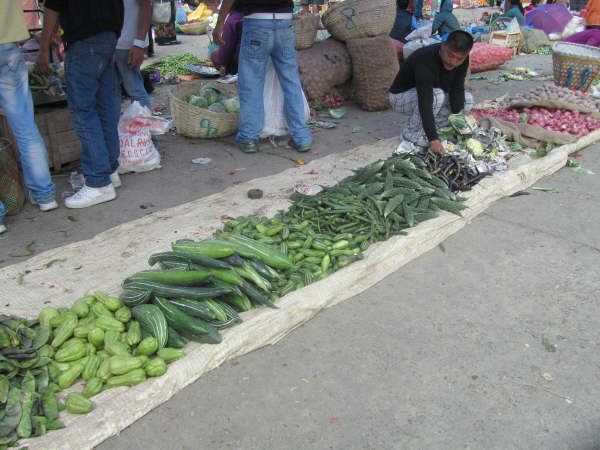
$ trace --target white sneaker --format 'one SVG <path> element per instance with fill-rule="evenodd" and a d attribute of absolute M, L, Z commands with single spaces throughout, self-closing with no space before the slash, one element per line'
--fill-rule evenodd
<path fill-rule="evenodd" d="M 118 188 L 122 186 L 122 184 L 118 171 L 116 171 L 110 175 L 110 179 L 112 184 L 114 188 Z"/>
<path fill-rule="evenodd" d="M 95 188 L 85 185 L 77 192 L 65 200 L 65 207 L 74 209 L 90 207 L 94 205 L 112 200 L 116 198 L 116 194 L 113 184 L 108 185 L 100 188 Z"/>
<path fill-rule="evenodd" d="M 0 234 L 1 234 L 7 231 L 7 227 L 2 223 L 0 221 Z"/>
<path fill-rule="evenodd" d="M 43 212 L 45 212 L 53 210 L 58 208 L 59 204 L 54 200 L 50 202 L 44 203 L 38 203 L 30 194 L 29 199 L 31 204 L 39 206 L 39 209 Z"/>

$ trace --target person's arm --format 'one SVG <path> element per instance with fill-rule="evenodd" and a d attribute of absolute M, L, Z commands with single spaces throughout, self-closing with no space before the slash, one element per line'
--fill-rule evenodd
<path fill-rule="evenodd" d="M 438 140 L 438 136 L 433 113 L 433 76 L 430 69 L 423 65 L 417 65 L 415 68 L 415 75 L 419 112 L 421 117 L 423 128 L 429 142 Z"/>
<path fill-rule="evenodd" d="M 152 19 L 152 0 L 137 0 L 139 7 L 138 24 L 137 29 L 136 40 L 145 42 Z M 134 45 L 129 52 L 128 63 L 131 68 L 140 67 L 144 59 L 145 47 L 138 47 Z"/>
<path fill-rule="evenodd" d="M 454 114 L 461 112 L 464 108 L 465 102 L 465 89 L 464 87 L 466 75 L 468 69 L 469 63 L 469 58 L 467 58 L 463 64 L 456 69 L 456 72 L 454 82 L 450 88 L 449 93 L 449 103 L 451 108 L 451 112 Z"/>
<path fill-rule="evenodd" d="M 55 10 L 44 7 L 44 20 L 40 45 L 38 56 L 36 63 L 39 72 L 46 75 L 50 75 L 50 48 L 51 42 L 59 26 L 59 13 Z"/>
<path fill-rule="evenodd" d="M 213 40 L 215 44 L 219 45 L 223 45 L 225 43 L 222 39 L 222 33 L 224 24 L 227 17 L 235 0 L 223 0 L 219 13 L 216 26 L 213 32 Z"/>

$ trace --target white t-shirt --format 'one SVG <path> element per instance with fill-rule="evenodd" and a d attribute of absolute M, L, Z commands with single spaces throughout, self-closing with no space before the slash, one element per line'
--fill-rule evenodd
<path fill-rule="evenodd" d="M 132 48 L 137 35 L 139 10 L 138 0 L 123 0 L 124 10 L 124 19 L 123 26 L 120 37 L 117 43 L 116 48 L 120 50 L 128 50 Z M 149 43 L 148 35 L 146 33 L 145 44 L 147 47 Z"/>

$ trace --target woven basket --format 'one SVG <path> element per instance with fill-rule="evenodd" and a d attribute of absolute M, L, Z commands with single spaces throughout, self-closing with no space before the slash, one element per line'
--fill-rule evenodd
<path fill-rule="evenodd" d="M 557 86 L 567 87 L 585 92 L 589 90 L 593 81 L 600 74 L 600 48 L 579 44 L 563 42 L 558 42 L 553 47 L 553 59 L 554 81 Z"/>
<path fill-rule="evenodd" d="M 324 25 L 332 36 L 337 39 L 345 42 L 346 40 L 365 37 L 372 37 L 380 35 L 388 35 L 394 25 L 396 14 L 396 4 L 395 0 L 347 0 L 336 4 L 328 9 L 323 15 L 322 20 Z"/>
<path fill-rule="evenodd" d="M 212 86 L 219 90 L 222 94 L 229 97 L 233 97 L 237 95 L 236 86 L 201 80 L 187 83 L 172 88 L 169 94 L 169 98 L 171 113 L 175 123 L 178 133 L 186 137 L 207 139 L 228 136 L 236 132 L 239 114 L 235 113 L 216 113 L 209 110 L 191 105 L 187 103 L 187 99 L 191 94 L 198 93 L 203 86 L 208 85 Z"/>
<path fill-rule="evenodd" d="M 294 18 L 294 26 L 296 38 L 296 49 L 299 50 L 310 48 L 314 43 L 316 38 L 319 25 L 319 17 L 311 15 L 303 16 L 296 15 Z"/>
<path fill-rule="evenodd" d="M 196 35 L 206 34 L 209 25 L 209 21 L 207 18 L 206 20 L 199 22 L 190 23 L 184 24 L 179 25 L 181 32 L 185 34 Z"/>

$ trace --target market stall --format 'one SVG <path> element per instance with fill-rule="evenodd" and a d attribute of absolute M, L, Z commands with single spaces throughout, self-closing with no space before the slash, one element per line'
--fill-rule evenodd
<path fill-rule="evenodd" d="M 45 252 L 26 262 L 0 270 L 6 313 L 32 318 L 44 307 L 40 322 L 55 331 L 44 334 L 35 322 L 0 321 L 6 327 L 20 327 L 23 346 L 19 366 L 32 359 L 31 368 L 19 368 L 21 396 L 51 381 L 31 385 L 33 365 L 57 365 L 56 386 L 47 396 L 66 400 L 67 412 L 48 417 L 43 406 L 32 407 L 32 426 L 22 425 L 19 436 L 43 434 L 40 438 L 20 441 L 31 448 L 89 448 L 121 430 L 188 384 L 226 360 L 276 341 L 320 311 L 364 290 L 457 231 L 496 200 L 523 189 L 565 165 L 569 154 L 599 140 L 598 129 L 541 155 L 533 150 L 489 153 L 500 141 L 484 140 L 476 125 L 457 117 L 448 133 L 455 137 L 459 153 L 449 155 L 446 161 L 427 154 L 391 154 L 399 144 L 395 138 L 317 160 L 307 165 L 233 187 L 221 193 L 108 230 L 92 240 Z M 327 187 L 314 196 L 282 195 L 306 179 L 306 172 L 314 173 L 311 182 Z M 247 201 L 249 190 L 270 186 L 262 199 Z M 492 163 L 496 154 L 512 154 L 504 168 Z M 474 172 L 470 163 L 478 161 L 494 173 Z M 541 91 L 515 101 L 539 100 Z M 468 141 L 477 139 L 485 151 L 479 152 Z M 4 351 L 12 365 L 17 353 Z M 571 99 L 585 109 L 582 98 Z M 144 236 L 130 231 L 144 228 Z M 18 394 L 12 390 L 13 405 Z M 238 217 L 229 217 L 234 208 Z"/>

